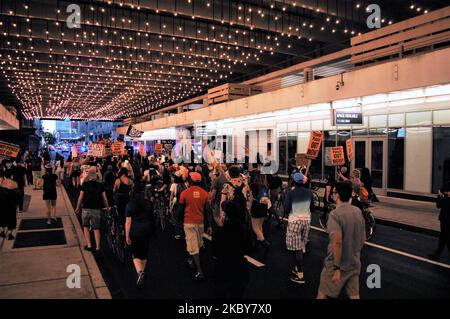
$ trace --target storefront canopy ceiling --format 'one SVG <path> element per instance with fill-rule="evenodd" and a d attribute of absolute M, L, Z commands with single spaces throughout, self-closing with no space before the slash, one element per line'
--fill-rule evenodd
<path fill-rule="evenodd" d="M 227 82 L 240 81 L 347 47 L 350 37 L 367 31 L 365 7 L 374 1 L 322 0 L 284 1 L 198 0 L 123 0 L 75 1 L 49 0 L 28 0 L 18 1 L 0 0 L 0 102 L 20 108 L 26 118 L 118 119 L 140 115 L 203 93 L 206 89 Z M 396 1 L 394 9 L 391 1 L 376 1 L 382 8 L 382 26 L 444 6 L 447 1 L 415 1 L 415 6 L 409 1 Z"/>

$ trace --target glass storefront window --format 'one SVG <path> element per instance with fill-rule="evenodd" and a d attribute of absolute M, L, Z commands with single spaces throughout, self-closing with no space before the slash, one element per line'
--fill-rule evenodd
<path fill-rule="evenodd" d="M 434 127 L 433 130 L 433 177 L 432 192 L 436 194 L 442 186 L 445 181 L 450 181 L 450 127 Z"/>
<path fill-rule="evenodd" d="M 404 113 L 399 113 L 401 114 L 390 114 L 388 118 L 389 126 L 390 127 L 404 127 L 405 125 L 405 118 Z"/>
<path fill-rule="evenodd" d="M 410 113 L 406 113 L 406 120 L 407 126 L 416 126 L 431 125 L 432 123 L 432 113 L 430 112 L 414 112 Z"/>
<path fill-rule="evenodd" d="M 324 134 L 324 139 L 323 143 L 324 153 L 324 155 L 327 149 L 327 148 L 336 146 L 336 139 L 337 131 L 325 131 Z M 333 175 L 335 178 L 335 167 L 331 166 L 327 166 L 325 160 L 324 162 L 324 170 L 323 175 L 325 179 L 329 176 L 327 175 Z"/>
<path fill-rule="evenodd" d="M 388 188 L 399 189 L 404 189 L 404 164 L 405 142 L 405 128 L 391 128 L 388 135 L 389 139 L 388 146 Z"/>
<path fill-rule="evenodd" d="M 450 124 L 450 110 L 439 110 L 433 112 L 433 123 L 436 125 L 446 125 Z"/>
<path fill-rule="evenodd" d="M 281 175 L 287 175 L 287 167 L 286 148 L 287 144 L 286 140 L 286 136 L 285 135 L 283 136 L 279 136 L 278 139 L 278 147 L 279 155 L 278 153 L 279 163 L 279 169 L 278 174 Z"/>

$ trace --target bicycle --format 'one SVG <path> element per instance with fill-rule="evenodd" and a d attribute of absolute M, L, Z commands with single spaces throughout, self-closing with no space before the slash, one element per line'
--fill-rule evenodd
<path fill-rule="evenodd" d="M 156 219 L 156 224 L 160 226 L 163 231 L 164 231 L 166 226 L 167 212 L 167 208 L 165 194 L 160 192 L 158 192 L 158 188 L 156 187 L 148 187 L 151 188 L 146 190 L 150 192 L 150 194 L 149 199 L 150 197 L 153 203 L 153 206 Z"/>
<path fill-rule="evenodd" d="M 362 213 L 365 221 L 366 239 L 368 242 L 375 234 L 376 226 L 376 222 L 374 217 L 371 211 L 368 207 L 364 206 Z M 328 205 L 328 209 L 324 209 L 324 211 L 319 218 L 319 223 L 322 229 L 326 230 L 327 228 L 327 223 L 329 215 L 329 214 L 334 208 L 335 210 L 335 204 L 331 203 Z"/>
<path fill-rule="evenodd" d="M 105 218 L 106 220 L 106 228 L 107 226 L 106 235 L 107 243 L 109 248 L 121 263 L 125 262 L 125 234 L 124 226 L 120 224 L 116 206 L 112 206 L 109 212 L 106 210 Z"/>

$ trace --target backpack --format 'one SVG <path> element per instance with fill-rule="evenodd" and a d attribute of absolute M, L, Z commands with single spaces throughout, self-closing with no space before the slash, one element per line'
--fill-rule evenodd
<path fill-rule="evenodd" d="M 366 202 L 369 198 L 369 193 L 365 187 L 361 186 L 360 188 L 359 195 L 360 199 L 362 202 Z"/>
<path fill-rule="evenodd" d="M 232 183 L 228 182 L 225 184 L 228 184 L 233 190 L 233 199 L 229 200 L 230 201 L 235 203 L 243 213 L 247 212 L 247 204 L 246 206 L 247 201 L 243 193 L 244 183 L 240 186 L 234 186 Z"/>

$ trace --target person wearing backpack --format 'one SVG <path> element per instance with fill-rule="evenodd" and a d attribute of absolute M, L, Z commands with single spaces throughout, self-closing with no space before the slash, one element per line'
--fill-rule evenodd
<path fill-rule="evenodd" d="M 268 206 L 270 202 L 268 192 L 268 187 L 265 176 L 260 173 L 256 172 L 253 176 L 253 181 L 250 186 L 253 197 L 251 208 L 251 223 L 253 231 L 256 236 L 257 242 L 261 244 L 267 248 L 270 244 L 265 238 L 263 231 L 263 225 L 264 219 L 268 214 Z"/>
<path fill-rule="evenodd" d="M 180 200 L 181 193 L 188 188 L 186 184 L 181 171 L 177 171 L 174 175 L 174 181 L 170 188 L 170 208 L 172 215 L 172 223 L 173 221 L 175 235 L 174 236 L 177 240 L 181 238 L 183 230 L 182 227 L 182 223 L 181 216 L 179 216 Z"/>
<path fill-rule="evenodd" d="M 46 172 L 42 178 L 44 182 L 43 185 L 43 200 L 45 201 L 47 208 L 47 224 L 50 225 L 52 224 L 52 220 L 56 225 L 57 218 L 56 220 L 56 207 L 57 193 L 56 184 L 58 180 L 58 176 L 53 173 L 53 168 L 51 164 L 48 164 L 45 166 Z"/>
<path fill-rule="evenodd" d="M 94 228 L 94 233 L 96 245 L 96 253 L 100 254 L 101 232 L 100 233 L 101 225 L 101 211 L 103 203 L 109 212 L 109 204 L 106 195 L 104 185 L 97 180 L 97 171 L 95 167 L 91 167 L 89 170 L 85 181 L 81 187 L 81 191 L 77 203 L 76 213 L 79 214 L 82 207 L 82 222 L 85 238 L 88 244 L 83 248 L 88 251 L 93 251 L 92 243 L 91 242 L 90 227 Z"/>
<path fill-rule="evenodd" d="M 147 262 L 148 253 L 151 237 L 155 231 L 156 225 L 152 202 L 144 195 L 144 188 L 141 183 L 137 183 L 133 191 L 133 197 L 126 207 L 126 219 L 125 228 L 126 242 L 131 248 L 134 266 L 138 277 L 136 283 L 137 287 L 142 287 L 145 279 L 145 270 Z"/>
<path fill-rule="evenodd" d="M 310 190 L 304 186 L 308 179 L 300 172 L 295 172 L 292 176 L 293 187 L 287 193 L 285 203 L 285 212 L 288 216 L 288 225 L 286 233 L 286 248 L 294 254 L 295 263 L 290 275 L 290 280 L 295 283 L 300 284 L 304 284 L 305 280 L 303 272 L 303 256 L 306 251 L 306 242 L 307 244 L 310 229 L 311 217 L 311 208 L 313 204 L 313 198 L 311 190 Z"/>
<path fill-rule="evenodd" d="M 243 220 L 248 223 L 248 215 L 247 217 L 249 211 L 248 207 L 249 203 L 249 188 L 247 184 L 246 180 L 240 173 L 240 168 L 237 166 L 232 166 L 228 169 L 227 176 L 227 181 L 224 185 L 221 192 L 220 211 L 220 219 L 222 224 L 225 217 L 226 217 L 223 210 L 223 203 L 227 201 L 231 201 L 235 202 L 239 210 L 239 213 L 243 216 Z"/>

